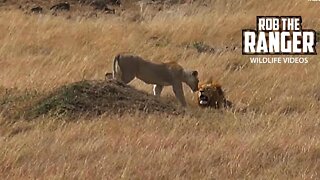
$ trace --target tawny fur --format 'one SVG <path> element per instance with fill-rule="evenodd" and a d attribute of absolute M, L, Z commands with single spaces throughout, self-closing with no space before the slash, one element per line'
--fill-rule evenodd
<path fill-rule="evenodd" d="M 113 78 L 121 81 L 127 84 L 135 78 L 137 78 L 148 84 L 154 84 L 153 94 L 159 97 L 161 93 L 164 86 L 172 86 L 174 94 L 179 101 L 182 106 L 186 106 L 186 103 L 183 90 L 182 83 L 186 83 L 194 92 L 198 90 L 198 83 L 199 83 L 197 71 L 190 71 L 184 70 L 182 66 L 181 66 L 175 62 L 161 63 L 156 63 L 149 61 L 145 60 L 139 56 L 129 55 L 120 54 L 115 57 L 113 63 Z M 106 76 L 111 74 L 107 73 Z"/>
<path fill-rule="evenodd" d="M 210 82 L 212 83 L 208 83 L 200 84 L 197 96 L 197 104 L 201 107 L 210 107 L 218 109 L 223 107 L 227 107 L 231 106 L 231 102 L 226 100 L 224 93 L 220 84 L 214 83 Z M 207 100 L 206 99 L 207 103 L 205 104 L 201 104 L 201 96 L 206 96 Z"/>

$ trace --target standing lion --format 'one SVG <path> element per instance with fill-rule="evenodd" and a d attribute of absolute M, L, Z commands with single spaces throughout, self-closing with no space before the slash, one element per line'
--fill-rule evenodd
<path fill-rule="evenodd" d="M 198 72 L 194 70 L 191 71 L 185 70 L 180 65 L 175 62 L 161 63 L 156 63 L 145 60 L 139 56 L 119 54 L 114 58 L 113 63 L 113 72 L 112 74 L 113 78 L 121 81 L 127 84 L 132 81 L 135 77 L 139 79 L 148 84 L 153 84 L 153 94 L 156 96 L 160 96 L 161 93 L 164 86 L 172 86 L 174 94 L 179 101 L 182 106 L 186 106 L 186 102 L 183 89 L 182 82 L 186 83 L 195 93 L 198 89 L 198 82 L 199 84 L 198 76 Z M 110 75 L 110 73 L 106 73 L 106 77 Z"/>

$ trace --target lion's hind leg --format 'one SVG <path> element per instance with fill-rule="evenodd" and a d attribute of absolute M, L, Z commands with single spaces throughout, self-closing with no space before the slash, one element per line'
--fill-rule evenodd
<path fill-rule="evenodd" d="M 121 81 L 125 83 L 126 84 L 127 84 L 132 81 L 135 77 L 136 76 L 132 73 L 130 73 L 126 72 L 128 73 L 123 72 L 121 75 L 120 80 L 121 78 Z"/>
<path fill-rule="evenodd" d="M 122 70 L 118 65 L 113 72 L 113 79 L 115 79 L 124 83 L 127 84 L 132 81 L 135 77 L 135 74 L 130 72 L 127 72 L 130 70 L 126 71 L 127 69 Z"/>

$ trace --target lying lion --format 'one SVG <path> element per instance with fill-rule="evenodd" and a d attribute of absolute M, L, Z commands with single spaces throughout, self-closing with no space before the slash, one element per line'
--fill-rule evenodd
<path fill-rule="evenodd" d="M 226 108 L 231 107 L 232 105 L 232 103 L 226 99 L 223 91 L 221 85 L 214 83 L 205 83 L 199 85 L 197 97 L 197 102 L 198 106 L 203 107 L 210 107 L 218 109 L 223 107 Z"/>
<path fill-rule="evenodd" d="M 186 102 L 183 90 L 182 83 L 186 83 L 195 93 L 198 89 L 198 82 L 199 84 L 198 76 L 198 72 L 193 70 L 192 71 L 184 70 L 182 66 L 181 66 L 175 62 L 161 63 L 156 63 L 145 60 L 139 56 L 127 55 L 120 54 L 115 57 L 113 61 L 113 72 L 112 74 L 113 78 L 121 81 L 127 84 L 132 81 L 135 77 L 139 79 L 148 84 L 153 84 L 153 94 L 156 96 L 160 96 L 161 93 L 164 86 L 172 86 L 174 94 L 179 101 L 182 106 L 186 106 Z M 111 73 L 106 73 L 106 78 L 108 78 Z"/>

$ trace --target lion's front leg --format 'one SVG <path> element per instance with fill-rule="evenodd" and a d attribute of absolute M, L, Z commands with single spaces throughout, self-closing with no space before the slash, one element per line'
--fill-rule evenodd
<path fill-rule="evenodd" d="M 176 84 L 175 84 L 172 86 L 173 88 L 174 93 L 176 97 L 179 101 L 182 106 L 185 107 L 186 105 L 186 103 L 183 90 L 182 83 L 180 82 Z"/>
<path fill-rule="evenodd" d="M 163 86 L 161 85 L 155 85 L 157 84 L 153 85 L 153 94 L 158 97 L 160 97 L 161 93 L 163 89 Z"/>

